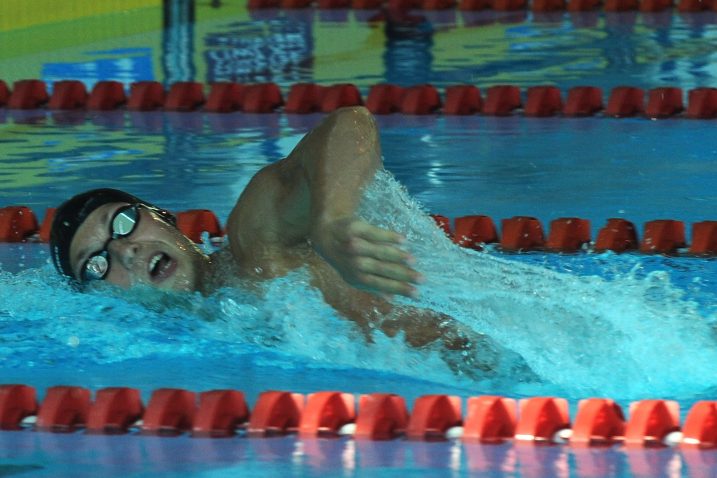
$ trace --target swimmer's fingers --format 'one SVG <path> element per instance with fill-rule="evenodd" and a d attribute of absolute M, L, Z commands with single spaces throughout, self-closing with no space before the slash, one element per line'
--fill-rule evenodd
<path fill-rule="evenodd" d="M 412 284 L 416 284 L 423 281 L 422 276 L 417 272 L 411 268 L 401 264 L 394 263 L 377 260 L 369 257 L 359 256 L 354 259 L 354 266 L 359 276 L 366 274 L 405 283 L 410 288 Z"/>
<path fill-rule="evenodd" d="M 410 266 L 415 261 L 411 254 L 396 246 L 384 243 L 376 243 L 365 240 L 359 237 L 354 237 L 350 239 L 349 246 L 350 252 L 358 256 L 367 256 L 382 261 L 390 262 Z"/>
<path fill-rule="evenodd" d="M 359 273 L 357 276 L 360 282 L 361 288 L 365 288 L 375 292 L 392 295 L 396 294 L 411 297 L 417 297 L 417 292 L 416 288 L 407 282 L 390 279 L 385 277 L 367 273 Z"/>
<path fill-rule="evenodd" d="M 351 237 L 358 237 L 371 242 L 375 242 L 401 244 L 405 242 L 404 236 L 394 231 L 388 230 L 375 226 L 363 221 L 357 220 L 350 223 L 347 232 Z"/>
<path fill-rule="evenodd" d="M 406 239 L 396 232 L 374 226 L 364 221 L 356 219 L 342 219 L 332 223 L 328 234 L 318 235 L 325 239 L 333 236 L 334 241 L 324 240 L 319 243 L 319 251 L 339 272 L 347 282 L 361 289 L 381 294 L 389 295 L 398 294 L 411 297 L 416 297 L 416 289 L 414 285 L 423 281 L 423 277 L 412 268 L 413 257 L 401 248 Z"/>

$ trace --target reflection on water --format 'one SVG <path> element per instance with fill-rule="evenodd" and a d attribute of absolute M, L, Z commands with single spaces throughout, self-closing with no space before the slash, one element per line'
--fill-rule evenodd
<path fill-rule="evenodd" d="M 22 65 L 23 77 L 38 77 L 50 81 L 76 77 L 91 86 L 98 80 L 114 79 L 129 85 L 132 81 L 155 79 L 167 83 L 190 80 L 208 83 L 216 81 L 260 82 L 273 81 L 285 88 L 294 83 L 308 81 L 324 83 L 354 82 L 366 93 L 370 85 L 386 81 L 407 85 L 429 82 L 439 86 L 468 83 L 484 87 L 509 82 L 523 87 L 544 84 L 558 84 L 562 89 L 587 84 L 608 88 L 626 84 L 647 88 L 675 84 L 686 89 L 716 84 L 717 12 L 679 13 L 671 11 L 657 13 L 563 12 L 552 13 L 512 12 L 413 11 L 400 13 L 379 11 L 298 9 L 294 10 L 251 10 L 228 2 L 213 4 L 183 0 L 166 3 L 155 31 L 76 47 L 54 56 L 54 36 L 58 34 L 73 38 L 74 30 L 49 33 L 43 54 L 0 59 L 6 80 L 15 81 L 13 66 Z M 4 43 L 24 43 L 27 32 L 22 29 L 1 34 Z M 87 37 L 109 35 L 88 24 Z M 115 18 L 121 32 L 123 23 L 137 21 L 126 15 Z"/>
<path fill-rule="evenodd" d="M 536 216 L 546 225 L 557 217 L 582 217 L 592 221 L 593 238 L 609 217 L 624 217 L 639 225 L 651 220 L 670 218 L 692 223 L 712 219 L 708 205 L 714 203 L 717 172 L 712 164 L 717 152 L 713 121 L 586 118 L 582 119 L 505 117 L 378 116 L 385 166 L 432 212 L 454 217 L 470 214 L 486 214 L 497 220 L 518 215 Z M 260 167 L 287 155 L 303 134 L 320 121 L 323 115 L 164 113 L 115 112 L 65 115 L 43 111 L 11 112 L 6 123 L 0 125 L 1 204 L 22 203 L 41 211 L 58 203 L 81 188 L 95 186 L 123 187 L 173 208 L 200 207 L 213 209 L 223 220 L 247 181 Z"/>

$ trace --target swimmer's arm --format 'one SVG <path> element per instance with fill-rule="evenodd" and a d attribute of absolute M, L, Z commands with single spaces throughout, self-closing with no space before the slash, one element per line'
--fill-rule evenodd
<path fill-rule="evenodd" d="M 357 219 L 355 215 L 365 186 L 382 166 L 379 136 L 374 118 L 364 107 L 343 108 L 327 117 L 324 122 L 307 135 L 289 156 L 288 161 L 295 161 L 300 165 L 307 192 L 308 229 L 307 236 L 313 246 L 341 275 L 349 284 L 362 289 L 380 293 L 410 295 L 416 294 L 413 284 L 420 280 L 420 275 L 410 267 L 411 257 L 401 246 L 404 238 L 395 232 L 379 228 Z"/>
<path fill-rule="evenodd" d="M 309 240 L 314 248 L 334 267 L 350 285 L 377 293 L 411 295 L 416 292 L 413 285 L 421 276 L 410 267 L 410 255 L 401 248 L 402 236 L 394 232 L 375 227 L 354 217 L 363 189 L 382 165 L 379 139 L 375 121 L 365 107 L 342 108 L 329 115 L 300 141 L 287 158 L 264 168 L 254 177 L 240 198 L 228 221 L 231 250 L 239 263 L 256 261 L 256 257 L 278 255 L 282 248 Z"/>

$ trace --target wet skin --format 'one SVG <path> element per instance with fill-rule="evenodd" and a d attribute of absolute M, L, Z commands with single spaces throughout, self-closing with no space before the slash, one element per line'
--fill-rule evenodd
<path fill-rule="evenodd" d="M 78 229 L 70 248 L 70 260 L 76 276 L 80 278 L 80 271 L 90 256 L 100 251 L 107 245 L 110 263 L 110 267 L 105 280 L 109 283 L 125 288 L 137 285 L 147 285 L 165 290 L 192 291 L 201 288 L 202 281 L 211 269 L 209 258 L 200 251 L 194 243 L 172 226 L 146 208 L 138 208 L 139 218 L 135 229 L 129 236 L 110 240 L 110 222 L 115 212 L 128 203 L 111 203 L 102 206 L 93 211 Z"/>

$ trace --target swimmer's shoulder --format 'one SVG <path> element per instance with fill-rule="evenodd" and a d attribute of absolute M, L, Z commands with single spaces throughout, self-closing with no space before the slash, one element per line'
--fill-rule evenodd
<path fill-rule="evenodd" d="M 264 167 L 254 176 L 238 199 L 227 221 L 227 235 L 231 251 L 237 261 L 244 262 L 253 258 L 271 258 L 282 253 L 287 248 L 293 247 L 305 241 L 308 231 L 308 215 L 302 212 L 308 210 L 306 204 L 308 192 L 304 191 L 303 181 L 296 178 L 301 176 L 290 157 Z"/>

